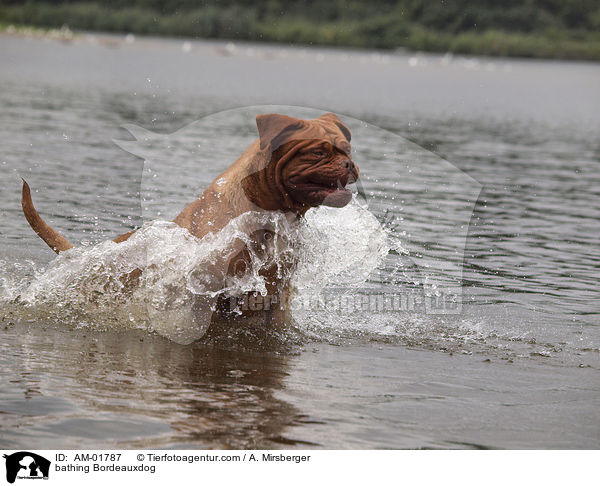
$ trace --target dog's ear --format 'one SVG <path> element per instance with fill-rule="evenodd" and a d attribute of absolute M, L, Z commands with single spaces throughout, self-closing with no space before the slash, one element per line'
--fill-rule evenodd
<path fill-rule="evenodd" d="M 333 113 L 327 113 L 319 117 L 319 119 L 326 120 L 331 122 L 335 124 L 340 130 L 348 142 L 352 141 L 351 140 L 351 133 L 347 126 Z"/>
<path fill-rule="evenodd" d="M 263 149 L 270 145 L 272 150 L 275 150 L 281 143 L 283 139 L 289 132 L 301 129 L 303 126 L 302 120 L 284 115 L 276 114 L 261 114 L 256 117 L 256 121 L 260 142 L 260 148 Z"/>
<path fill-rule="evenodd" d="M 351 133 L 348 127 L 338 118 L 336 114 L 332 113 L 327 113 L 320 116 L 319 119 L 326 120 L 335 124 L 340 130 L 345 138 L 349 143 L 351 140 Z"/>

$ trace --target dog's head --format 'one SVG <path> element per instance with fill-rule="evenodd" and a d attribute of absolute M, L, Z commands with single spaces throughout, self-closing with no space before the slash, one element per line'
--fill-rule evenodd
<path fill-rule="evenodd" d="M 260 141 L 260 150 L 266 154 L 267 167 L 247 177 L 244 183 L 244 191 L 254 202 L 264 209 L 276 209 L 301 212 L 320 205 L 343 207 L 351 200 L 351 192 L 346 186 L 357 181 L 360 172 L 352 159 L 350 142 L 351 138 L 350 131 L 334 113 L 328 113 L 316 119 L 303 120 L 277 114 L 258 115 L 256 119 Z"/>

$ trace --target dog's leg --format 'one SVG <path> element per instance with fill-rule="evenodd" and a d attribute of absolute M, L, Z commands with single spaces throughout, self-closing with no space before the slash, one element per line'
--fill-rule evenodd
<path fill-rule="evenodd" d="M 280 329 L 288 323 L 289 317 L 288 307 L 289 297 L 289 292 L 288 285 L 287 283 L 276 293 L 267 295 L 267 299 L 269 299 L 269 306 L 264 312 L 264 318 L 263 323 L 267 328 Z"/>

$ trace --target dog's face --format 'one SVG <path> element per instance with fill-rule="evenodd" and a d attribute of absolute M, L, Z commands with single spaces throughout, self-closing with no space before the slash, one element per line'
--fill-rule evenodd
<path fill-rule="evenodd" d="M 351 192 L 346 186 L 358 180 L 359 171 L 352 159 L 350 141 L 350 130 L 333 114 L 329 113 L 313 120 L 301 120 L 277 114 L 259 115 L 257 119 L 261 149 L 270 152 L 270 161 L 266 168 L 253 179 L 263 185 L 262 189 L 271 194 L 270 201 L 266 197 L 260 206 L 266 209 L 279 209 L 302 212 L 311 207 L 322 205 L 337 207 L 344 207 L 351 199 Z M 278 200 L 276 207 L 267 207 L 269 202 Z"/>
<path fill-rule="evenodd" d="M 295 154 L 281 167 L 282 184 L 293 200 L 301 204 L 313 207 L 323 205 L 337 207 L 344 207 L 351 199 L 351 192 L 346 186 L 358 180 L 358 170 L 351 157 L 349 144 L 342 144 L 343 148 L 323 139 L 295 142 L 289 142 L 283 146 L 285 154 Z"/>

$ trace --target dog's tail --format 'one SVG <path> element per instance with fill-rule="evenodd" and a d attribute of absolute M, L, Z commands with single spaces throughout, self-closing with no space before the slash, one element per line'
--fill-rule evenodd
<path fill-rule="evenodd" d="M 40 216 L 34 206 L 32 200 L 29 186 L 23 178 L 22 197 L 22 209 L 27 220 L 34 231 L 57 253 L 73 248 L 73 245 L 45 222 Z"/>

